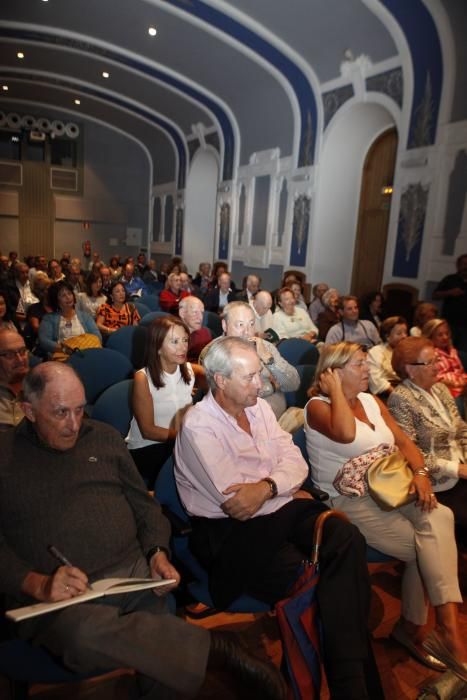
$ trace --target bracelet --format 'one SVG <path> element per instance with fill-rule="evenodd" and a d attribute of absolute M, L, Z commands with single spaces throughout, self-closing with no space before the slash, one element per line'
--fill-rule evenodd
<path fill-rule="evenodd" d="M 429 470 L 425 467 L 415 470 L 414 474 L 417 475 L 423 476 L 424 477 L 429 478 Z"/>
<path fill-rule="evenodd" d="M 276 482 L 271 478 L 267 477 L 261 480 L 265 481 L 269 485 L 270 491 L 271 493 L 270 498 L 275 498 L 278 494 L 278 490 Z"/>
<path fill-rule="evenodd" d="M 154 555 L 160 552 L 161 552 L 165 553 L 168 559 L 170 559 L 170 554 L 168 549 L 164 547 L 158 546 L 154 546 L 147 552 L 146 556 L 146 560 L 149 566 L 151 560 Z"/>

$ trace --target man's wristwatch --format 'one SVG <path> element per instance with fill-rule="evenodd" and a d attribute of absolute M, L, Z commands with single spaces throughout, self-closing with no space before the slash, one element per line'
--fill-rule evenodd
<path fill-rule="evenodd" d="M 262 363 L 266 366 L 270 366 L 274 364 L 274 357 L 273 355 L 269 355 L 271 356 L 265 361 Z"/>
<path fill-rule="evenodd" d="M 146 555 L 146 559 L 149 566 L 151 560 L 154 555 L 160 552 L 164 552 L 169 560 L 170 558 L 170 554 L 168 549 L 164 547 L 158 546 L 154 546 L 148 551 Z"/>
<path fill-rule="evenodd" d="M 270 498 L 275 498 L 278 494 L 278 490 L 276 482 L 271 478 L 267 477 L 262 479 L 264 481 L 269 484 L 270 491 L 271 493 Z"/>

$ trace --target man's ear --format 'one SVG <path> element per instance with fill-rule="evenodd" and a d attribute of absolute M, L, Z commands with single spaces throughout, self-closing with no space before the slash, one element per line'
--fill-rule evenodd
<path fill-rule="evenodd" d="M 217 388 L 222 391 L 225 387 L 225 385 L 226 377 L 223 375 L 219 373 L 214 373 L 214 378 Z"/>
<path fill-rule="evenodd" d="M 23 401 L 21 405 L 22 410 L 26 418 L 32 422 L 35 422 L 35 415 L 32 406 L 33 405 L 29 402 Z"/>
<path fill-rule="evenodd" d="M 222 328 L 225 335 L 227 334 L 227 324 L 225 319 L 223 319 L 221 320 L 222 326 Z"/>

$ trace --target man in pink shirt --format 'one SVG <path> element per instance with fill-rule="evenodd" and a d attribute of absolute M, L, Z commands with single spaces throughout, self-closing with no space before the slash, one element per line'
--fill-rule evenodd
<path fill-rule="evenodd" d="M 256 351 L 246 339 L 227 337 L 214 342 L 203 360 L 210 391 L 204 399 L 189 410 L 176 440 L 175 455 L 175 473 L 181 499 L 192 517 L 193 531 L 191 547 L 210 573 L 210 593 L 217 608 L 223 608 L 244 592 L 272 604 L 284 597 L 297 576 L 303 559 L 310 554 L 314 523 L 318 515 L 325 507 L 300 488 L 308 473 L 308 468 L 299 450 L 292 442 L 291 436 L 280 428 L 270 406 L 257 396 L 261 386 L 261 365 Z M 354 525 L 332 518 L 326 523 L 321 551 L 321 578 L 318 590 L 318 597 L 324 633 L 324 656 L 328 682 L 333 700 L 374 700 L 384 698 L 368 638 L 367 625 L 370 591 L 364 539 Z"/>

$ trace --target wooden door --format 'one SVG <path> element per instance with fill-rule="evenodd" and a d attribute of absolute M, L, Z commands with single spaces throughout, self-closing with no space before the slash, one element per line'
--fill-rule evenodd
<path fill-rule="evenodd" d="M 379 136 L 371 146 L 366 157 L 363 170 L 358 221 L 352 273 L 351 293 L 359 297 L 371 291 L 381 289 L 384 266 L 391 200 L 391 194 L 383 192 L 384 188 L 392 187 L 393 181 L 398 139 L 396 128 L 391 128 Z"/>
<path fill-rule="evenodd" d="M 19 254 L 22 259 L 27 255 L 44 255 L 48 260 L 54 256 L 54 228 L 55 210 L 54 199 L 50 185 L 50 167 L 47 163 L 28 161 L 23 161 L 23 184 L 19 191 Z"/>

